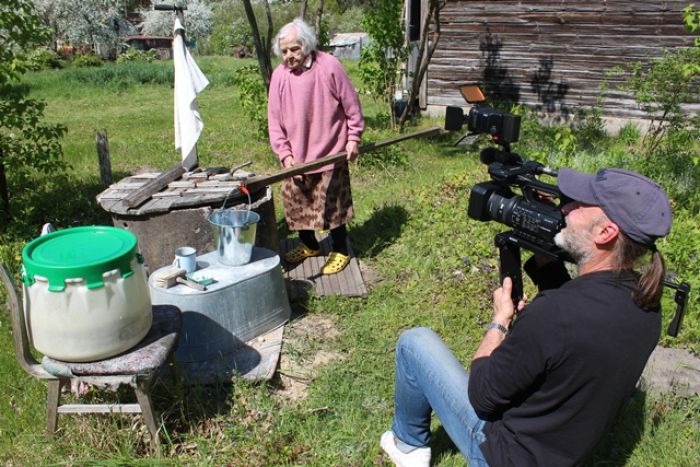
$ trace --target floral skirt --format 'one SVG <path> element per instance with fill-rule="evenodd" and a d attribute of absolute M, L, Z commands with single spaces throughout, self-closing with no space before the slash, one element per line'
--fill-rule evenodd
<path fill-rule="evenodd" d="M 330 230 L 347 223 L 354 215 L 352 200 L 349 169 L 346 163 L 330 171 L 303 175 L 303 180 L 299 181 L 289 178 L 283 182 L 281 191 L 284 204 L 285 217 L 290 230 Z"/>

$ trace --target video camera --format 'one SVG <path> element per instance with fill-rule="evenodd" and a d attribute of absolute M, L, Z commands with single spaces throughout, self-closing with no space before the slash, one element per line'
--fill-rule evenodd
<path fill-rule="evenodd" d="M 487 164 L 491 181 L 476 183 L 471 190 L 468 207 L 468 217 L 481 221 L 494 221 L 510 226 L 512 230 L 496 234 L 494 241 L 500 252 L 499 270 L 501 283 L 505 277 L 511 277 L 513 285 L 512 299 L 516 305 L 523 295 L 520 249 L 523 248 L 532 252 L 565 261 L 571 261 L 570 256 L 555 244 L 554 237 L 565 224 L 560 208 L 569 201 L 555 184 L 546 183 L 538 179 L 540 175 L 557 176 L 558 172 L 535 161 L 525 161 L 510 150 L 510 144 L 518 141 L 520 130 L 520 116 L 503 112 L 485 105 L 486 99 L 478 85 L 465 85 L 460 87 L 460 92 L 467 102 L 473 105 L 466 117 L 461 107 L 448 106 L 446 110 L 445 129 L 449 131 L 460 130 L 466 122 L 469 131 L 457 143 L 473 135 L 488 134 L 500 147 L 486 147 L 480 151 L 480 162 Z M 664 280 L 665 286 L 675 289 L 676 313 L 667 331 L 669 335 L 676 336 L 686 307 L 690 288 L 688 283 L 677 284 Z"/>
<path fill-rule="evenodd" d="M 495 240 L 501 254 L 500 261 L 501 280 L 508 275 L 513 281 L 513 299 L 517 302 L 523 295 L 519 248 L 561 259 L 568 259 L 566 254 L 554 244 L 554 237 L 563 225 L 563 218 L 557 201 L 561 202 L 563 196 L 556 185 L 543 182 L 535 178 L 540 175 L 556 176 L 557 172 L 535 161 L 523 161 L 520 156 L 510 151 L 510 143 L 518 142 L 520 129 L 520 116 L 503 112 L 484 105 L 486 100 L 478 85 L 465 85 L 459 89 L 467 102 L 474 105 L 466 116 L 460 107 L 446 107 L 445 129 L 452 131 L 460 129 L 466 123 L 469 131 L 467 135 L 486 134 L 502 148 L 488 147 L 481 150 L 480 161 L 488 165 L 488 171 L 492 180 L 473 185 L 469 199 L 468 216 L 479 221 L 495 221 L 511 227 L 512 231 L 498 234 Z"/>

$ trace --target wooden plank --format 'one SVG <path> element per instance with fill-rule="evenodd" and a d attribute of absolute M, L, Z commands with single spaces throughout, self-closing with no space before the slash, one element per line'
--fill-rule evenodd
<path fill-rule="evenodd" d="M 198 184 L 198 183 L 194 181 L 188 180 L 190 181 L 173 181 L 167 184 L 167 187 L 172 189 L 173 188 L 193 188 L 199 185 Z"/>
<path fill-rule="evenodd" d="M 131 182 L 135 182 L 141 180 L 147 182 L 160 176 L 162 172 L 144 172 L 142 173 L 134 174 L 122 180 Z"/>
<path fill-rule="evenodd" d="M 180 197 L 184 194 L 180 191 L 161 191 L 163 192 L 154 193 L 152 196 L 153 199 L 161 198 L 165 198 Z"/>
<path fill-rule="evenodd" d="M 130 209 L 129 207 L 124 204 L 123 199 L 117 201 L 109 207 L 108 211 L 111 213 L 115 214 L 124 215 L 128 213 Z"/>
<path fill-rule="evenodd" d="M 98 203 L 102 202 L 104 200 L 121 200 L 126 196 L 131 193 L 131 190 L 108 189 L 98 195 L 97 199 Z"/>
<path fill-rule="evenodd" d="M 173 208 L 199 207 L 212 206 L 212 208 L 221 208 L 220 203 L 223 203 L 224 197 L 220 194 L 207 194 L 201 195 L 197 196 L 191 196 L 185 195 L 179 198 L 173 198 Z"/>
<path fill-rule="evenodd" d="M 100 200 L 98 199 L 97 201 L 104 210 L 108 212 L 112 212 L 111 210 L 112 206 L 120 202 L 120 200 L 112 199 Z"/>
<path fill-rule="evenodd" d="M 224 195 L 231 193 L 239 193 L 237 187 L 214 187 L 216 186 L 206 187 L 198 186 L 195 188 L 185 189 L 182 194 L 191 195 L 196 195 L 202 193 L 218 193 Z"/>
<path fill-rule="evenodd" d="M 123 180 L 109 186 L 110 189 L 127 190 L 134 190 L 142 187 L 148 181 L 146 180 L 136 181 L 132 181 L 128 179 Z"/>
<path fill-rule="evenodd" d="M 131 208 L 139 206 L 152 197 L 152 194 L 158 192 L 170 183 L 180 177 L 185 172 L 185 168 L 179 163 L 149 182 L 123 200 L 125 204 Z"/>
<path fill-rule="evenodd" d="M 337 154 L 324 157 L 318 160 L 298 165 L 279 171 L 276 174 L 255 176 L 248 178 L 244 183 L 251 191 L 264 186 L 272 184 L 293 176 L 307 172 L 314 169 L 345 160 L 347 157 L 346 151 Z M 368 152 L 409 139 L 417 137 L 436 135 L 444 131 L 442 127 L 431 128 L 409 133 L 377 142 L 365 144 L 359 147 L 359 153 L 362 154 Z"/>
<path fill-rule="evenodd" d="M 303 298 L 305 293 L 303 283 L 310 283 L 315 293 L 321 296 L 337 295 L 352 296 L 367 296 L 367 291 L 363 283 L 358 261 L 351 249 L 349 251 L 351 258 L 349 265 L 341 272 L 331 275 L 321 275 L 321 270 L 328 258 L 330 250 L 330 238 L 320 240 L 321 252 L 319 256 L 308 258 L 298 265 L 290 265 L 283 275 L 288 279 L 290 298 L 294 299 Z M 283 255 L 298 245 L 299 239 L 285 239 L 279 243 Z"/>
<path fill-rule="evenodd" d="M 88 414 L 95 413 L 141 413 L 141 407 L 135 403 L 129 404 L 65 404 L 58 407 L 58 413 Z"/>
<path fill-rule="evenodd" d="M 143 205 L 138 208 L 133 212 L 129 212 L 129 213 L 137 216 L 141 216 L 145 214 L 160 213 L 165 212 L 169 212 L 175 200 L 182 199 L 178 197 L 170 197 L 168 198 L 152 198 Z"/>

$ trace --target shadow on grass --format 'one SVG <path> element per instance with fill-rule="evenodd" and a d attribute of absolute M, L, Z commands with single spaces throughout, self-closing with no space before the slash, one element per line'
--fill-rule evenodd
<path fill-rule="evenodd" d="M 172 379 L 160 380 L 153 392 L 153 402 L 163 424 L 165 433 L 170 442 L 175 445 L 187 440 L 194 434 L 205 435 L 213 420 L 225 420 L 230 416 L 233 398 L 233 387 L 232 383 L 200 384 L 194 384 L 174 383 Z M 163 436 L 162 441 L 167 437 Z"/>
<path fill-rule="evenodd" d="M 0 233 L 8 235 L 10 241 L 28 241 L 39 235 L 43 224 L 50 222 L 58 229 L 87 225 L 111 225 L 111 216 L 96 202 L 96 196 L 106 188 L 98 178 L 81 179 L 65 174 L 34 178 L 12 185 L 11 210 L 12 216 L 9 222 L 3 226 Z M 114 181 L 129 174 L 115 173 Z"/>
<path fill-rule="evenodd" d="M 404 208 L 400 206 L 394 205 L 375 208 L 370 218 L 362 224 L 355 226 L 349 230 L 349 234 L 353 247 L 358 255 L 371 258 L 376 256 L 387 247 L 394 243 L 401 233 L 402 226 L 408 221 L 408 214 Z"/>
<path fill-rule="evenodd" d="M 642 391 L 636 391 L 622 408 L 610 430 L 608 431 L 594 451 L 591 457 L 585 465 L 590 467 L 597 466 L 625 466 L 627 462 L 643 434 L 646 408 L 646 393 Z"/>
<path fill-rule="evenodd" d="M 605 435 L 593 452 L 591 456 L 584 465 L 588 467 L 608 466 L 615 467 L 621 467 L 626 465 L 643 434 L 646 405 L 646 394 L 638 390 L 623 407 L 610 430 Z M 433 456 L 432 465 L 439 465 L 441 460 L 446 456 L 452 454 L 459 454 L 458 450 L 442 426 L 439 426 L 433 435 L 431 444 Z"/>

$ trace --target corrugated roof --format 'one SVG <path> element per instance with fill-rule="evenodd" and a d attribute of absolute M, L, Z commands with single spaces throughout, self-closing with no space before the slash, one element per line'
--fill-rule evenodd
<path fill-rule="evenodd" d="M 335 47 L 353 45 L 359 42 L 367 42 L 369 39 L 369 34 L 362 32 L 357 32 L 355 33 L 338 33 L 330 40 L 329 45 Z"/>

